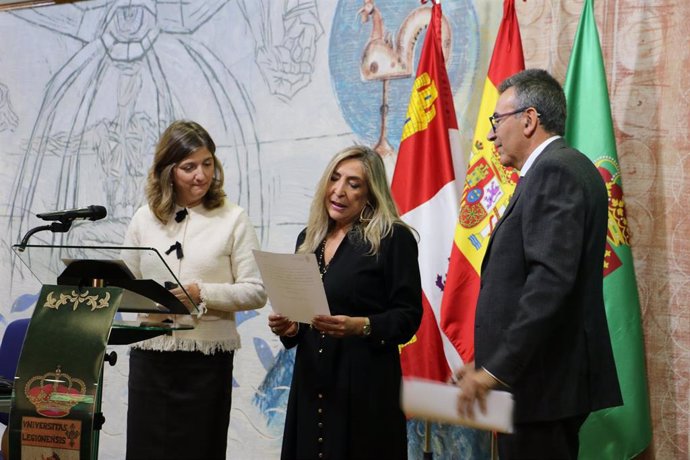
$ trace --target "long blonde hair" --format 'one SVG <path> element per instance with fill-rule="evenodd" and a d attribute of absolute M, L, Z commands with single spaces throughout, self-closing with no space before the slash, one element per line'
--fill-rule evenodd
<path fill-rule="evenodd" d="M 174 212 L 175 206 L 175 194 L 173 184 L 173 170 L 176 165 L 199 148 L 206 147 L 212 155 L 214 163 L 214 175 L 211 185 L 202 202 L 205 208 L 214 209 L 223 205 L 225 196 L 223 188 L 224 180 L 223 168 L 215 154 L 216 147 L 214 142 L 206 130 L 196 122 L 185 120 L 176 120 L 162 134 L 155 151 L 154 160 L 147 177 L 146 194 L 149 207 L 159 221 L 166 224 Z"/>
<path fill-rule="evenodd" d="M 364 179 L 368 187 L 368 201 L 362 211 L 358 220 L 353 226 L 352 231 L 370 245 L 369 255 L 374 255 L 378 253 L 382 239 L 392 233 L 396 224 L 413 230 L 400 219 L 396 205 L 391 195 L 387 181 L 384 163 L 379 155 L 371 149 L 365 146 L 355 145 L 339 152 L 331 159 L 318 183 L 311 205 L 304 242 L 298 248 L 297 253 L 314 253 L 334 225 L 334 221 L 330 218 L 325 205 L 325 201 L 331 178 L 339 164 L 345 160 L 356 159 L 360 161 L 364 170 Z"/>

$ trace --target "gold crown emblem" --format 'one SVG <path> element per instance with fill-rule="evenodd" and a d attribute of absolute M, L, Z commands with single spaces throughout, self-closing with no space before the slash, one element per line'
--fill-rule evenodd
<path fill-rule="evenodd" d="M 73 378 L 68 374 L 62 372 L 60 364 L 58 365 L 56 371 L 33 377 L 25 384 L 25 394 L 31 403 L 35 406 L 37 413 L 46 417 L 57 418 L 63 417 L 69 414 L 72 407 L 84 400 L 86 387 L 83 381 L 77 378 Z"/>

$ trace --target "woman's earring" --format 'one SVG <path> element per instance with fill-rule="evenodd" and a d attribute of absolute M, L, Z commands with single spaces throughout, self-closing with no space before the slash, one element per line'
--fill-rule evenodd
<path fill-rule="evenodd" d="M 373 219 L 369 218 L 364 217 L 365 210 L 369 207 L 370 208 L 372 212 L 371 212 L 373 215 L 373 207 L 367 200 L 367 202 L 360 212 L 360 214 L 359 218 L 360 222 L 365 223 L 369 222 Z"/>

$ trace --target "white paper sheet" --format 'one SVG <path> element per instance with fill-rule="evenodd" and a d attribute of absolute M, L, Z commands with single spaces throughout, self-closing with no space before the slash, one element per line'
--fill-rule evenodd
<path fill-rule="evenodd" d="M 294 321 L 305 323 L 310 323 L 315 315 L 330 315 L 330 313 L 317 262 L 314 254 L 284 254 L 253 250 L 254 256 L 262 276 L 267 293 L 274 311 L 283 315 Z"/>
<path fill-rule="evenodd" d="M 460 388 L 455 385 L 415 378 L 403 378 L 402 385 L 401 404 L 404 412 L 409 417 L 424 419 L 446 423 L 463 425 L 469 427 L 506 433 L 513 433 L 513 424 L 512 420 L 514 403 L 511 393 L 503 391 L 489 391 L 486 400 L 486 414 L 481 413 L 479 406 L 475 401 L 474 418 L 467 418 L 458 414 L 457 403 L 460 392 Z"/>

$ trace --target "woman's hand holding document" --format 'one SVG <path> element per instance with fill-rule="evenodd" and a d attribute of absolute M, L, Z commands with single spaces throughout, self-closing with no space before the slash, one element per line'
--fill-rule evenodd
<path fill-rule="evenodd" d="M 507 433 L 513 433 L 513 424 L 512 419 L 514 402 L 511 394 L 505 391 L 489 390 L 484 401 L 484 409 L 480 408 L 477 400 L 472 414 L 459 413 L 458 402 L 462 391 L 457 385 L 416 378 L 403 378 L 402 383 L 401 405 L 403 410 L 408 417 L 424 419 L 446 423 L 457 424 L 470 427 Z"/>
<path fill-rule="evenodd" d="M 294 322 L 311 323 L 314 316 L 319 315 L 330 315 L 328 304 L 316 259 L 315 254 L 283 254 L 254 250 L 254 256 L 260 271 L 273 310 Z"/>

